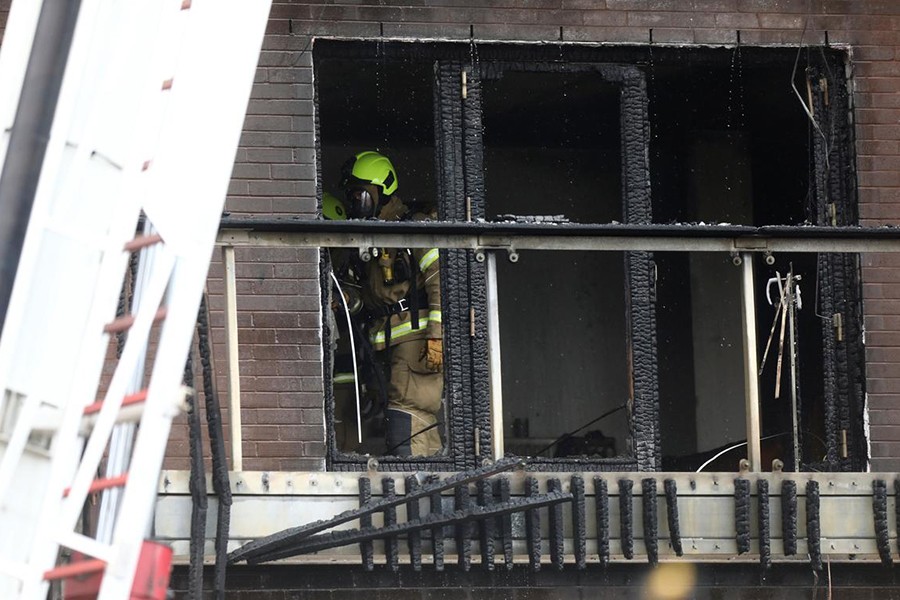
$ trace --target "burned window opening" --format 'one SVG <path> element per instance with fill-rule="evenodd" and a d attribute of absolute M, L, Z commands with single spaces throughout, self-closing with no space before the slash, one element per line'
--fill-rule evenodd
<path fill-rule="evenodd" d="M 839 52 L 810 52 L 794 74 L 794 56 L 772 54 L 770 62 L 744 61 L 740 49 L 718 54 L 722 61 L 695 69 L 692 61 L 676 64 L 658 55 L 649 77 L 654 134 L 651 149 L 655 222 L 766 225 L 796 224 L 831 225 L 829 195 L 847 224 L 855 224 L 855 193 L 852 183 L 846 82 L 832 75 L 844 72 Z M 772 458 L 780 458 L 789 469 L 842 470 L 865 465 L 862 424 L 862 371 L 858 266 L 854 255 L 787 254 L 774 255 L 772 265 L 761 257 L 754 259 L 757 333 L 761 355 L 766 344 L 772 344 L 760 378 L 764 469 L 771 469 Z M 660 354 L 660 383 L 664 470 L 733 470 L 746 452 L 744 385 L 739 363 L 744 351 L 739 319 L 740 275 L 727 256 L 662 252 L 656 255 Z M 801 277 L 803 308 L 796 312 L 796 389 L 791 390 L 791 343 L 782 341 L 782 331 L 790 328 L 778 320 L 776 285 L 769 290 L 776 296 L 776 307 L 766 304 L 766 280 L 790 272 Z M 831 317 L 838 303 L 855 330 L 842 342 L 836 342 Z M 797 394 L 800 466 L 794 460 L 791 392 Z M 813 102 L 818 124 L 811 124 L 793 92 L 792 84 Z M 838 457 L 843 429 L 855 445 L 843 461 Z M 833 96 L 830 107 L 815 90 L 829 85 Z M 819 129 L 827 133 L 829 161 Z M 711 464 L 706 461 L 732 446 Z M 857 422 L 848 417 L 855 406 Z"/>
<path fill-rule="evenodd" d="M 325 127 L 321 76 L 325 59 L 362 66 L 378 63 L 381 75 L 396 65 L 417 65 L 410 70 L 428 73 L 434 85 L 419 97 L 416 131 L 430 130 L 434 168 L 428 175 L 442 220 L 494 219 L 508 213 L 563 214 L 575 221 L 650 223 L 652 181 L 652 223 L 829 224 L 833 213 L 844 224 L 856 223 L 848 104 L 842 52 L 818 48 L 801 56 L 795 85 L 814 94 L 815 112 L 834 139 L 820 147 L 789 85 L 796 50 L 751 48 L 594 48 L 566 45 L 554 49 L 515 45 L 382 43 L 318 41 L 316 60 L 319 127 Z M 724 372 L 711 365 L 738 357 L 732 368 L 740 371 L 739 353 L 715 353 L 711 342 L 698 349 L 694 339 L 711 333 L 704 323 L 723 321 L 718 337 L 740 349 L 740 323 L 733 299 L 737 278 L 730 257 L 681 253 L 631 253 L 624 266 L 624 324 L 639 331 L 625 355 L 634 371 L 627 443 L 636 456 L 609 461 L 576 459 L 537 461 L 530 468 L 619 470 L 694 469 L 714 451 L 746 437 L 739 375 L 724 377 L 732 400 L 716 403 L 716 389 L 697 381 Z M 609 79 L 643 101 L 622 108 L 622 117 L 635 124 L 630 132 L 622 125 L 620 155 L 641 150 L 627 147 L 643 136 L 650 140 L 647 160 L 624 165 L 618 184 L 625 199 L 619 210 L 583 216 L 574 211 L 509 211 L 491 207 L 492 177 L 503 169 L 492 168 L 490 116 L 504 110 L 490 107 L 491 86 L 500 73 L 576 78 L 604 69 Z M 858 266 L 855 255 L 776 255 L 774 266 L 757 259 L 756 311 L 761 352 L 776 310 L 765 303 L 762 285 L 777 270 L 783 277 L 791 267 L 802 276 L 804 307 L 797 315 L 803 467 L 819 469 L 857 469 L 865 464 L 865 438 L 862 430 L 863 392 Z M 441 251 L 446 340 L 445 400 L 448 410 L 447 457 L 429 461 L 384 459 L 385 467 L 399 470 L 446 466 L 470 468 L 489 456 L 492 439 L 485 330 L 484 268 L 468 250 Z M 791 421 L 784 355 L 781 400 L 763 399 L 763 435 L 782 435 Z M 329 468 L 360 468 L 362 459 L 337 453 L 330 437 Z M 835 342 L 833 321 L 813 314 L 842 314 L 845 338 Z M 759 386 L 771 396 L 775 375 L 770 356 Z M 411 147 L 425 139 L 394 124 L 381 131 L 408 136 Z M 344 131 L 353 131 L 350 120 L 367 121 L 374 109 L 368 105 L 361 115 L 345 118 Z M 510 145 L 528 143 L 520 128 L 508 135 Z M 501 265 L 510 273 L 522 272 L 530 257 L 515 265 Z M 608 118 L 601 91 L 597 99 L 598 118 Z M 734 469 L 739 456 L 729 454 L 723 468 Z M 724 425 L 706 426 L 717 409 Z M 573 143 L 589 147 L 584 128 Z M 505 424 L 511 435 L 516 417 L 510 413 Z M 327 152 L 321 150 L 320 169 L 326 170 Z M 715 280 L 715 289 L 706 289 L 704 281 Z M 717 300 L 716 289 L 730 290 Z M 340 86 L 352 87 L 350 76 Z M 717 273 L 704 279 L 704 269 Z"/>
<path fill-rule="evenodd" d="M 500 267 L 499 303 L 504 387 L 504 431 L 490 433 L 503 436 L 506 453 L 532 456 L 531 469 L 652 470 L 659 468 L 655 354 L 652 349 L 654 324 L 649 253 L 610 254 L 530 253 L 514 265 Z M 506 213 L 552 215 L 567 211 L 572 221 L 646 223 L 650 221 L 649 184 L 646 160 L 648 130 L 644 77 L 636 68 L 622 65 L 484 61 L 475 69 L 467 69 L 469 90 L 463 107 L 466 113 L 466 196 L 471 199 L 474 218 L 498 219 Z M 584 283 L 579 307 L 576 294 L 566 295 L 579 280 Z M 601 326 L 596 308 L 602 304 L 609 309 Z M 605 287 L 606 304 L 589 301 Z M 597 416 L 608 413 L 612 418 L 598 426 Z M 580 346 L 571 342 L 578 334 L 586 334 Z M 554 279 L 560 296 L 548 285 L 547 277 Z M 471 285 L 484 285 L 482 274 Z M 475 264 L 472 269 L 483 274 L 483 266 Z M 613 281 L 601 282 L 603 272 Z M 478 362 L 486 364 L 486 352 Z M 549 416 L 555 410 L 562 418 Z"/>
<path fill-rule="evenodd" d="M 435 184 L 435 138 L 433 128 L 433 60 L 387 60 L 378 52 L 364 60 L 316 55 L 317 138 L 321 192 L 343 199 L 347 159 L 371 150 L 389 158 L 392 165 L 385 176 L 378 175 L 379 191 L 402 200 L 412 214 L 427 214 L 437 207 Z M 378 316 L 373 314 L 367 300 L 360 312 L 347 317 L 352 305 L 344 305 L 335 289 L 340 284 L 344 296 L 356 294 L 364 300 L 369 292 L 366 287 L 373 274 L 361 277 L 373 264 L 361 260 L 356 250 L 323 251 L 323 293 L 325 305 L 339 310 L 326 312 L 325 329 L 326 379 L 326 413 L 329 467 L 357 469 L 366 464 L 368 456 L 376 456 L 388 465 L 391 455 L 401 453 L 407 445 L 418 454 L 417 441 L 429 438 L 428 448 L 446 447 L 446 419 L 442 408 L 428 413 L 433 422 L 415 439 L 418 430 L 411 421 L 420 415 L 408 412 L 410 435 L 395 433 L 391 442 L 385 410 L 389 391 L 399 388 L 386 364 L 390 360 L 398 360 L 400 345 L 405 349 L 418 330 L 392 331 L 391 352 L 381 350 L 377 335 L 386 335 L 386 331 L 374 331 Z M 381 249 L 381 256 L 397 255 L 391 264 L 383 266 L 385 282 L 404 282 L 402 266 L 411 264 L 409 278 L 424 279 L 426 268 L 435 261 L 411 252 L 409 260 L 401 260 L 403 250 Z M 435 455 L 408 457 L 396 462 L 413 465 L 417 468 L 447 469 L 448 454 L 442 452 Z M 423 290 L 412 299 L 428 316 L 418 329 L 431 331 L 432 321 L 440 323 L 440 307 L 428 307 L 432 294 Z M 362 418 L 362 443 L 358 438 L 356 380 L 365 381 L 368 394 L 361 394 Z M 353 360 L 347 323 L 352 323 L 357 360 Z M 346 201 L 344 210 L 353 211 Z M 334 283 L 332 274 L 337 274 L 338 283 Z M 365 412 L 367 404 L 375 407 Z M 407 338 L 398 342 L 401 333 Z"/>
<path fill-rule="evenodd" d="M 559 458 L 571 456 L 630 457 L 631 451 L 627 410 L 614 411 L 625 403 L 627 388 L 624 258 L 621 253 L 574 252 L 521 252 L 519 262 L 498 261 L 498 289 L 503 388 L 504 450 L 514 455 Z M 619 86 L 594 72 L 501 71 L 491 64 L 481 81 L 486 210 L 488 220 L 501 220 L 506 215 L 563 215 L 566 221 L 589 223 L 622 222 L 621 146 Z M 610 414 L 596 423 L 590 423 L 612 409 Z"/>

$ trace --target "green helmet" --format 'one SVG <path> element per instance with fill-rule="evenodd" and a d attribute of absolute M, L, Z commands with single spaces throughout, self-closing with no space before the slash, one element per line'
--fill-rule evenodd
<path fill-rule="evenodd" d="M 383 196 L 391 196 L 397 189 L 398 185 L 396 172 L 391 162 L 386 156 L 374 151 L 364 151 L 356 155 L 345 164 L 342 170 L 342 188 L 355 181 L 373 184 L 380 187 Z"/>
<path fill-rule="evenodd" d="M 332 194 L 325 192 L 322 199 L 322 215 L 325 220 L 347 220 L 347 215 L 346 210 L 343 203 L 337 197 Z"/>

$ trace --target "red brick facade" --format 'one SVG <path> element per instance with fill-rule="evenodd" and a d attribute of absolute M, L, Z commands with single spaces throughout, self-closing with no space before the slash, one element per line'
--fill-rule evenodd
<path fill-rule="evenodd" d="M 434 39 L 456 40 L 576 42 L 612 44 L 648 44 L 673 44 L 734 46 L 828 44 L 850 50 L 860 212 L 863 226 L 900 224 L 900 2 L 892 0 L 435 0 L 404 3 L 349 0 L 340 3 L 274 2 L 226 207 L 233 215 L 263 214 L 315 216 L 316 162 L 311 43 L 314 37 Z M 323 403 L 317 254 L 311 250 L 237 250 L 237 256 L 245 469 L 320 469 L 324 467 Z M 863 257 L 867 384 L 873 471 L 900 470 L 900 256 L 870 255 Z M 225 402 L 222 266 L 216 254 L 209 281 L 220 394 Z M 168 466 L 186 468 L 187 447 L 185 423 L 178 421 L 173 432 Z M 9 1 L 0 0 L 0 27 L 5 22 Z"/>

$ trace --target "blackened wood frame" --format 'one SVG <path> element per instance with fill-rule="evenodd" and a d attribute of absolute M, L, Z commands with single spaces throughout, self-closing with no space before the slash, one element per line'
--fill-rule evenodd
<path fill-rule="evenodd" d="M 865 376 L 859 255 L 846 253 L 831 253 L 818 255 L 817 311 L 822 317 L 826 467 L 830 471 L 864 471 L 868 463 L 865 423 Z M 813 202 L 809 209 L 809 219 L 819 226 L 854 226 L 859 224 L 857 194 L 855 180 L 850 100 L 844 70 L 844 55 L 822 53 L 821 64 L 808 69 L 806 74 L 816 126 L 811 133 L 814 188 Z"/>
<path fill-rule="evenodd" d="M 444 177 L 441 186 L 442 218 L 448 220 L 471 220 L 485 217 L 485 193 L 483 159 L 481 80 L 509 71 L 556 72 L 590 72 L 620 87 L 622 186 L 621 194 L 624 219 L 627 224 L 649 224 L 651 220 L 650 184 L 648 158 L 649 136 L 646 84 L 643 73 L 634 66 L 582 63 L 489 61 L 481 63 L 442 63 L 438 69 L 442 87 L 458 88 L 459 96 L 441 96 L 439 124 L 442 136 L 460 137 L 439 154 L 439 171 Z M 449 365 L 469 367 L 465 372 L 448 378 L 448 396 L 451 408 L 451 429 L 458 432 L 458 442 L 475 449 L 475 461 L 489 457 L 494 433 L 491 429 L 484 264 L 475 262 L 469 251 L 452 251 L 445 262 L 447 294 L 445 298 L 445 334 Z M 655 303 L 652 252 L 629 252 L 625 254 L 627 355 L 629 387 L 629 423 L 632 457 L 611 459 L 533 459 L 530 464 L 532 468 L 555 470 L 656 470 L 661 467 L 656 342 Z M 466 307 L 474 307 L 474 331 L 453 327 L 452 323 L 468 323 L 461 311 Z M 452 106 L 462 106 L 461 122 L 454 118 Z M 458 159 L 460 152 L 464 161 L 461 174 Z"/>

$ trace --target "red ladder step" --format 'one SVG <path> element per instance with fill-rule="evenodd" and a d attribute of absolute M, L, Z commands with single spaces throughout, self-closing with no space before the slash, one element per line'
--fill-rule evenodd
<path fill-rule="evenodd" d="M 128 252 L 134 252 L 143 248 L 151 246 L 162 241 L 160 234 L 152 234 L 150 235 L 144 235 L 138 236 L 128 242 L 124 246 L 124 250 Z"/>
<path fill-rule="evenodd" d="M 99 559 L 87 559 L 76 561 L 50 569 L 44 573 L 43 579 L 49 581 L 62 579 L 71 577 L 80 576 L 101 572 L 106 568 L 106 562 Z"/>
<path fill-rule="evenodd" d="M 104 326 L 103 331 L 106 333 L 117 333 L 125 331 L 131 327 L 134 323 L 135 317 L 129 314 L 118 318 Z M 160 307 L 154 317 L 154 323 L 157 323 L 161 321 L 165 318 L 167 311 L 167 307 Z"/>
<path fill-rule="evenodd" d="M 125 473 L 117 476 L 106 478 L 99 478 L 94 480 L 89 487 L 88 492 L 91 493 L 107 489 L 124 486 L 127 482 L 129 474 Z M 66 488 L 63 493 L 64 498 L 68 496 L 71 488 Z"/>
<path fill-rule="evenodd" d="M 146 400 L 148 391 L 144 389 L 132 394 L 128 395 L 124 398 L 121 406 L 124 407 L 140 403 Z M 104 401 L 97 401 L 85 407 L 84 411 L 84 415 L 88 415 L 96 413 L 100 411 Z"/>

